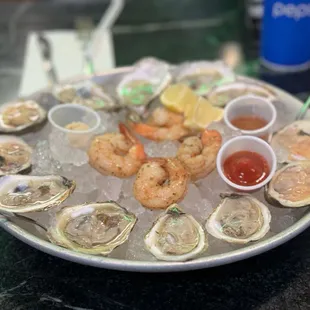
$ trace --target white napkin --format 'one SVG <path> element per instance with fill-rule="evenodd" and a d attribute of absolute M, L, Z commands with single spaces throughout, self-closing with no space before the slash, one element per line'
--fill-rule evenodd
<path fill-rule="evenodd" d="M 46 37 L 50 42 L 52 47 L 53 61 L 57 76 L 60 81 L 79 75 L 83 74 L 82 70 L 83 66 L 83 56 L 80 42 L 78 39 L 76 31 L 49 31 L 43 32 Z M 43 61 L 39 47 L 36 33 L 30 33 L 28 36 L 25 56 L 24 61 L 24 68 L 19 93 L 20 96 L 25 96 L 45 87 L 48 86 L 48 80 L 46 74 L 43 69 Z M 114 67 L 115 65 L 113 42 L 111 32 L 108 30 L 100 34 L 100 38 L 96 37 L 96 42 L 93 47 L 93 59 L 96 72 L 101 72 Z"/>

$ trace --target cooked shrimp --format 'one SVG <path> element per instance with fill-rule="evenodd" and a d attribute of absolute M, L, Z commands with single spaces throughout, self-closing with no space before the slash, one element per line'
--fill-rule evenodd
<path fill-rule="evenodd" d="M 119 127 L 120 133 L 109 133 L 96 137 L 92 142 L 88 152 L 89 160 L 90 165 L 101 173 L 107 175 L 112 175 L 121 178 L 125 178 L 136 174 L 146 158 L 143 145 L 131 134 L 124 124 L 120 124 Z"/>
<path fill-rule="evenodd" d="M 177 140 L 189 134 L 189 130 L 183 126 L 183 116 L 180 114 L 172 112 L 162 107 L 157 107 L 153 112 L 149 120 L 145 123 L 132 123 L 133 129 L 140 135 L 148 139 L 157 141 L 172 140 Z"/>
<path fill-rule="evenodd" d="M 189 174 L 179 160 L 175 158 L 151 158 L 147 163 L 143 164 L 137 174 L 134 186 L 134 196 L 144 207 L 152 209 L 163 209 L 176 202 L 182 200 L 186 193 L 189 179 Z"/>
<path fill-rule="evenodd" d="M 222 138 L 219 132 L 215 130 L 205 130 L 202 134 L 201 139 L 196 136 L 186 138 L 183 142 L 179 148 L 177 153 L 177 157 L 183 164 L 190 174 L 192 180 L 196 180 L 207 176 L 215 167 L 216 160 L 217 154 L 221 146 Z"/>

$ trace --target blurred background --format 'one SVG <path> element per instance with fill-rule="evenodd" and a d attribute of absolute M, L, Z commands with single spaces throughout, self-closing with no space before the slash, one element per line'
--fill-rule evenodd
<path fill-rule="evenodd" d="M 190 60 L 220 58 L 227 43 L 236 47 L 242 61 L 237 68 L 241 74 L 259 77 L 268 81 L 302 97 L 306 96 L 309 90 L 309 72 L 293 73 L 301 82 L 291 84 L 292 73 L 279 73 L 264 69 L 260 65 L 259 57 L 261 21 L 263 13 L 263 0 L 219 0 L 215 1 L 191 0 L 124 0 L 124 6 L 119 16 L 111 29 L 107 29 L 108 35 L 100 52 L 100 56 L 105 65 L 99 70 L 111 67 L 129 65 L 142 57 L 151 55 L 175 63 Z M 30 37 L 34 33 L 41 31 L 61 32 L 69 30 L 74 31 L 77 27 L 77 20 L 84 18 L 91 24 L 96 26 L 108 8 L 110 0 L 60 0 L 14 1 L 0 1 L 0 88 L 3 101 L 11 99 L 21 94 L 23 86 L 30 90 L 29 83 L 34 87 L 39 79 L 35 72 L 35 66 L 30 54 L 34 54 Z M 53 50 L 62 54 L 75 53 L 76 49 L 73 45 L 71 51 L 69 42 L 64 40 L 56 44 L 52 43 Z M 65 46 L 67 51 L 60 52 Z M 74 67 L 73 63 L 67 66 Z"/>

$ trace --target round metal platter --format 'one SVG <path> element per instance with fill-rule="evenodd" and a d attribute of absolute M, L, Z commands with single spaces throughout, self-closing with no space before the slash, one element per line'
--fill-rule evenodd
<path fill-rule="evenodd" d="M 140 272 L 171 272 L 191 270 L 206 268 L 227 264 L 245 259 L 254 256 L 272 249 L 282 244 L 296 236 L 310 226 L 310 212 L 306 209 L 301 217 L 290 227 L 279 233 L 261 241 L 258 241 L 242 248 L 225 253 L 212 255 L 202 257 L 185 262 L 140 261 L 126 260 L 78 253 L 55 245 L 51 243 L 40 234 L 34 224 L 29 223 L 19 220 L 17 217 L 12 220 L 0 215 L 0 226 L 12 235 L 31 246 L 37 249 L 52 255 L 71 261 L 86 265 L 109 269 Z M 283 91 L 270 85 L 267 85 L 275 91 L 281 100 L 287 105 L 288 113 L 295 115 L 300 108 L 302 103 L 298 99 Z M 111 80 L 119 79 L 121 75 L 131 70 L 130 67 L 116 69 L 112 71 L 93 77 L 93 80 L 100 84 L 109 85 Z M 42 92 L 37 93 L 32 97 L 36 97 L 47 90 L 43 90 Z M 310 119 L 309 112 L 306 118 Z M 84 78 L 80 77 L 77 80 Z"/>

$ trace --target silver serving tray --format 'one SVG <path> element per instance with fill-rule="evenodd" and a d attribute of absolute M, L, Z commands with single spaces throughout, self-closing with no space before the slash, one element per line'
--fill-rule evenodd
<path fill-rule="evenodd" d="M 172 272 L 192 270 L 212 267 L 227 264 L 245 259 L 254 256 L 272 249 L 284 243 L 298 235 L 310 226 L 310 212 L 307 210 L 301 218 L 291 226 L 285 230 L 267 239 L 252 244 L 240 249 L 234 250 L 230 252 L 203 257 L 186 262 L 139 261 L 133 261 L 78 253 L 55 245 L 47 241 L 39 234 L 37 229 L 34 224 L 28 223 L 15 218 L 11 221 L 0 215 L 0 226 L 9 233 L 27 244 L 37 249 L 49 254 L 71 261 L 86 265 L 103 268 L 118 270 L 141 272 Z M 283 101 L 288 104 L 288 113 L 295 115 L 303 103 L 296 98 L 282 90 L 268 84 L 264 83 L 274 90 Z M 93 77 L 93 79 L 103 85 L 106 80 L 117 78 L 122 74 L 131 70 L 130 66 L 113 70 Z M 40 95 L 41 91 L 33 95 L 35 96 Z M 310 119 L 310 114 L 308 113 L 306 118 Z M 78 77 L 77 81 L 84 77 Z"/>

